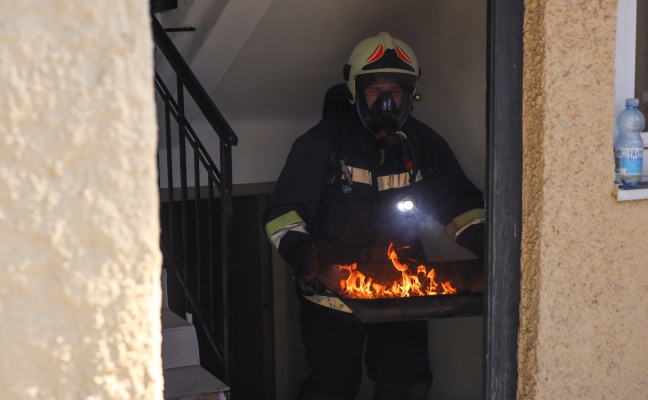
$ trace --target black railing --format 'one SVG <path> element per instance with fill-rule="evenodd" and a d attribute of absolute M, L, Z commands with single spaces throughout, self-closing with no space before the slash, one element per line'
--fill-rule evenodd
<path fill-rule="evenodd" d="M 194 318 L 201 346 L 201 362 L 215 359 L 204 354 L 203 348 L 211 349 L 217 362 L 209 368 L 229 384 L 231 364 L 230 356 L 228 278 L 233 267 L 232 256 L 233 243 L 232 236 L 232 146 L 237 145 L 237 137 L 180 54 L 156 18 L 152 16 L 153 32 L 155 43 L 175 72 L 175 98 L 156 71 L 155 86 L 164 114 L 164 122 L 161 127 L 160 142 L 165 144 L 160 152 L 159 162 L 161 197 L 161 247 L 164 257 L 165 268 L 171 269 L 183 295 L 181 310 L 172 310 L 180 313 L 187 312 Z M 185 113 L 185 91 L 189 94 L 219 139 L 220 154 L 218 168 L 187 119 Z"/>

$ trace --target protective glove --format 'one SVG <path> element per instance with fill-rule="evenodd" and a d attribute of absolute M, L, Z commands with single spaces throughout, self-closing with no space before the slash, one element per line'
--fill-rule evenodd
<path fill-rule="evenodd" d="M 309 235 L 305 233 L 294 231 L 288 231 L 282 238 L 278 250 L 281 255 L 292 267 L 296 276 L 306 280 L 313 279 L 317 273 L 319 266 L 317 254 L 317 245 L 315 240 Z"/>
<path fill-rule="evenodd" d="M 485 257 L 484 251 L 485 231 L 485 227 L 483 223 L 479 223 L 468 227 L 456 237 L 456 243 L 470 251 L 483 261 Z"/>
<path fill-rule="evenodd" d="M 312 284 L 319 268 L 318 251 L 318 246 L 316 241 L 309 235 L 305 233 L 294 231 L 288 231 L 282 238 L 278 250 L 282 257 L 290 264 L 293 269 L 295 277 L 296 290 L 301 294 L 309 296 L 314 295 L 315 291 Z"/>
<path fill-rule="evenodd" d="M 305 296 L 312 296 L 316 294 L 323 295 L 327 295 L 327 288 L 320 282 L 316 278 L 308 280 L 303 280 L 305 279 L 294 277 L 295 284 L 295 288 L 298 293 Z"/>

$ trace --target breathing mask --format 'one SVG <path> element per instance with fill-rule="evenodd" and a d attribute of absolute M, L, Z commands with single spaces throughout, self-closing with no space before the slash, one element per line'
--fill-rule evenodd
<path fill-rule="evenodd" d="M 398 94 L 400 105 L 394 97 L 394 93 L 390 90 L 383 91 L 375 100 L 369 108 L 365 97 L 364 88 L 358 92 L 359 100 L 357 103 L 357 111 L 363 123 L 367 129 L 378 137 L 382 148 L 390 148 L 399 145 L 400 141 L 397 132 L 402 126 L 407 118 L 411 109 L 413 88 L 407 86 L 399 85 L 399 92 L 403 94 Z"/>

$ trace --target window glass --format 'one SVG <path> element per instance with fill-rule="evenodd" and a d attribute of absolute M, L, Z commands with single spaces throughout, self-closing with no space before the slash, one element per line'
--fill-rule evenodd
<path fill-rule="evenodd" d="M 648 0 L 637 0 L 636 38 L 635 79 L 635 97 L 638 98 L 640 103 L 639 108 L 648 117 Z"/>

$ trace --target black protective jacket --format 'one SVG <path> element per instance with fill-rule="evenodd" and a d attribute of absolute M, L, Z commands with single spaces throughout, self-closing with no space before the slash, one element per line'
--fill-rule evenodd
<path fill-rule="evenodd" d="M 267 234 L 271 239 L 283 230 L 304 229 L 318 241 L 332 246 L 334 255 L 339 253 L 342 263 L 348 249 L 386 247 L 390 244 L 415 246 L 419 244 L 418 230 L 421 225 L 435 220 L 446 226 L 446 231 L 452 237 L 463 228 L 484 216 L 483 194 L 465 175 L 446 141 L 429 127 L 410 116 L 401 129 L 408 139 L 384 150 L 376 138 L 365 129 L 355 111 L 326 118 L 295 141 L 277 183 L 264 219 Z M 409 194 L 416 202 L 415 212 L 406 214 L 399 211 L 395 205 Z M 344 160 L 351 177 L 351 185 L 338 162 Z M 413 161 L 414 171 L 408 172 L 405 167 L 405 158 Z M 280 240 L 272 242 L 279 247 Z"/>

